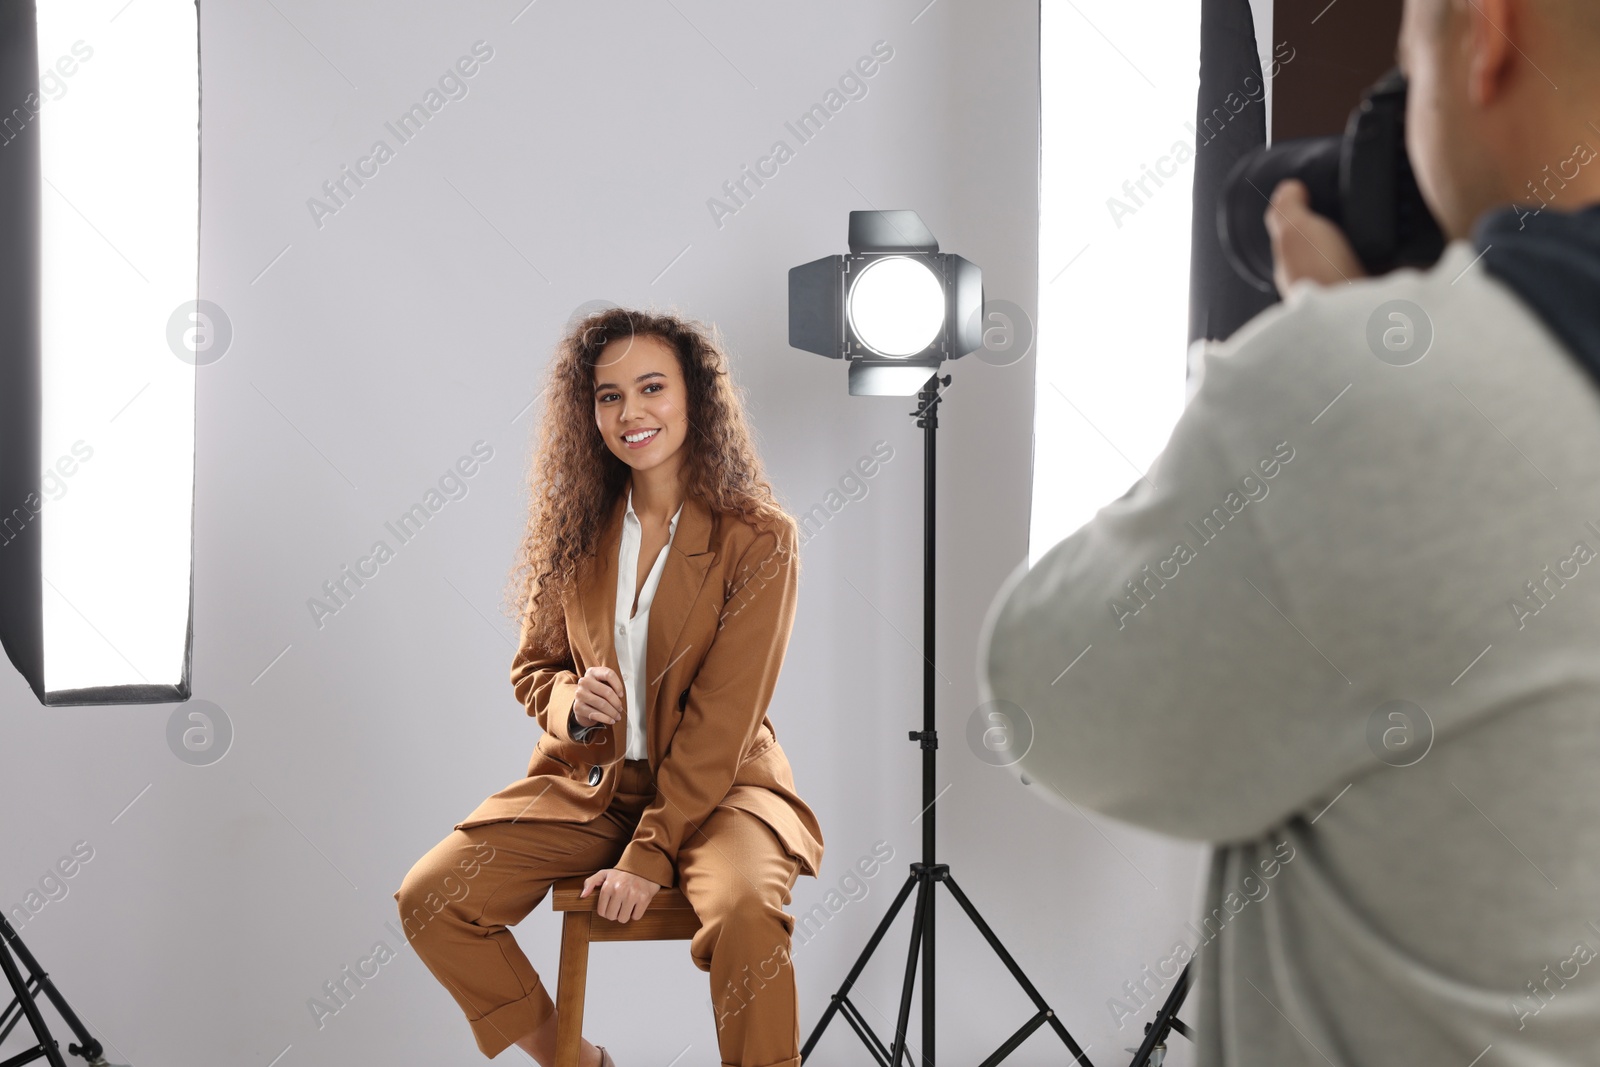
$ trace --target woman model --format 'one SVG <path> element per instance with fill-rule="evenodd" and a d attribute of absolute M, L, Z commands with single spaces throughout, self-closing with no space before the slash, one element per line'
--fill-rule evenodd
<path fill-rule="evenodd" d="M 408 937 L 419 956 L 464 1010 L 481 1052 L 492 1058 L 514 1043 L 546 1067 L 554 1064 L 556 1023 L 552 997 L 506 928 L 530 913 L 557 879 L 585 875 L 584 895 L 597 894 L 597 914 L 624 923 L 644 915 L 659 888 L 677 883 L 703 923 L 689 946 L 694 965 L 709 972 L 721 1063 L 733 1067 L 799 1067 L 798 1002 L 789 947 L 795 919 L 783 911 L 798 874 L 817 876 L 824 844 L 815 814 L 795 792 L 791 769 L 766 715 L 791 632 L 798 588 L 797 526 L 773 499 L 715 332 L 677 316 L 611 308 L 575 322 L 550 365 L 525 536 L 514 581 L 523 634 L 510 671 L 514 692 L 542 729 L 525 776 L 487 799 L 414 865 L 395 894 Z M 609 1052 L 584 1040 L 579 1067 L 614 1067 Z M 644 1001 L 644 989 L 614 993 Z"/>

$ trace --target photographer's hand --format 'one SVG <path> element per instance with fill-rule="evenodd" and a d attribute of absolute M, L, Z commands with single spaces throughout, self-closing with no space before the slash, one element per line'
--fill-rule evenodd
<path fill-rule="evenodd" d="M 1332 221 L 1312 211 L 1307 187 L 1297 179 L 1289 179 L 1280 183 L 1273 192 L 1264 220 L 1272 244 L 1275 285 L 1286 299 L 1292 286 L 1301 280 L 1324 286 L 1366 277 L 1365 269 L 1344 234 Z"/>

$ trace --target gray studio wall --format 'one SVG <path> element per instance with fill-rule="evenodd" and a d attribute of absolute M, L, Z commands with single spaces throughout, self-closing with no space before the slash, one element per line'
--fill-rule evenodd
<path fill-rule="evenodd" d="M 233 347 L 199 377 L 195 689 L 232 722 L 231 750 L 211 766 L 186 765 L 168 746 L 169 706 L 40 709 L 14 673 L 0 681 L 0 904 L 10 909 L 45 881 L 55 894 L 19 931 L 122 1064 L 200 1065 L 481 1062 L 457 1006 L 395 934 L 393 892 L 411 864 L 486 795 L 522 774 L 538 730 L 514 700 L 507 677 L 516 631 L 499 604 L 522 525 L 532 402 L 551 340 L 585 300 L 672 304 L 723 327 L 777 492 L 796 514 L 824 502 L 881 439 L 895 455 L 806 545 L 800 614 L 770 716 L 827 837 L 823 875 L 797 883 L 790 911 L 848 900 L 796 954 L 806 1034 L 918 856 L 920 759 L 905 733 L 920 726 L 922 451 L 907 399 L 848 398 L 842 366 L 786 347 L 787 267 L 843 249 L 848 210 L 915 207 L 944 244 L 983 265 L 989 295 L 1033 309 L 1037 283 L 1037 5 L 1023 0 L 746 5 L 716 0 L 396 2 L 204 1 L 203 293 L 232 319 Z M 1138 1028 L 1115 1029 L 1106 1001 L 1172 944 L 1193 897 L 1197 850 L 1048 806 L 967 750 L 977 629 L 994 590 L 1027 550 L 1033 385 L 1031 358 L 1011 367 L 957 362 L 940 430 L 940 857 L 1098 1063 L 1114 1062 Z M 591 963 L 588 1030 L 625 1064 L 716 1063 L 707 981 L 680 942 L 597 948 Z M 1032 1011 L 949 896 L 939 898 L 941 1058 L 980 1060 Z M 307 205 L 361 156 L 479 40 L 494 53 L 413 139 L 331 215 Z M 785 130 L 881 39 L 894 54 L 808 145 Z M 854 994 L 881 1034 L 891 1033 L 910 908 Z M 388 528 L 480 441 L 494 452 L 413 539 L 401 545 Z M 706 202 L 782 138 L 796 153 L 737 213 L 716 223 Z M 307 603 L 382 539 L 396 552 L 336 613 L 317 624 Z M 382 943 L 397 953 L 319 1028 L 307 1003 Z M 544 904 L 516 932 L 535 965 L 555 983 L 558 926 Z M 818 1063 L 872 1062 L 841 1019 L 825 1037 Z M 1062 1048 L 1043 1030 L 1011 1062 L 1062 1063 Z M 881 840 L 895 859 L 851 891 L 850 876 Z M 93 855 L 58 886 L 48 874 L 81 841 Z"/>

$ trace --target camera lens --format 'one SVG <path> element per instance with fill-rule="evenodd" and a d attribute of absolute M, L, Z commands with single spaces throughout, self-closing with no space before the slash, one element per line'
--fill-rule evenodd
<path fill-rule="evenodd" d="M 1218 206 L 1219 235 L 1223 250 L 1236 271 L 1262 292 L 1274 292 L 1273 263 L 1270 239 L 1264 221 L 1271 194 L 1280 182 L 1291 177 L 1300 179 L 1309 187 L 1312 210 L 1339 223 L 1341 214 L 1339 192 L 1341 137 L 1298 138 L 1243 156 L 1228 174 Z"/>

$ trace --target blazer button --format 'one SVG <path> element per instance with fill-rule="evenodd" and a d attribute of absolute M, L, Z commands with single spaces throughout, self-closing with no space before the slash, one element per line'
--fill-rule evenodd
<path fill-rule="evenodd" d="M 596 785 L 600 782 L 602 776 L 602 772 L 600 767 L 596 765 L 592 767 L 588 778 L 588 782 L 591 786 Z"/>

